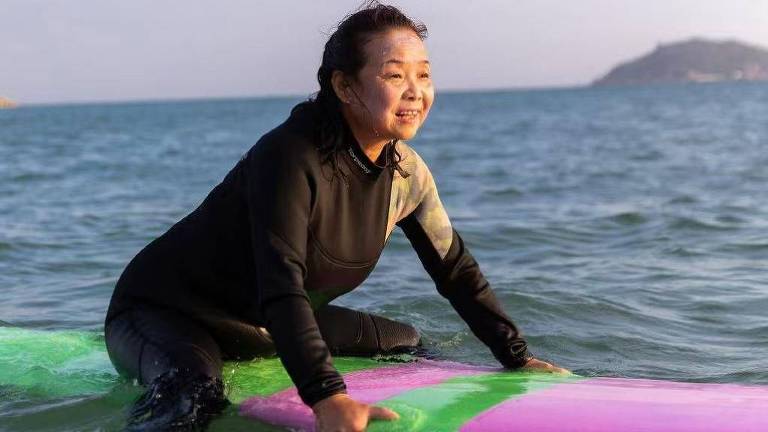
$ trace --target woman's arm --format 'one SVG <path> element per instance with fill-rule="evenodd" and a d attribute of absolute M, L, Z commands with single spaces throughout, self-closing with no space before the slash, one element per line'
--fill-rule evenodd
<path fill-rule="evenodd" d="M 488 282 L 481 272 L 478 264 L 468 250 L 459 234 L 452 226 L 439 198 L 434 180 L 426 164 L 411 148 L 405 147 L 406 153 L 410 158 L 409 167 L 412 175 L 407 179 L 397 180 L 410 183 L 405 189 L 409 190 L 408 199 L 419 201 L 404 208 L 414 208 L 397 222 L 410 241 L 426 270 L 435 282 L 438 292 L 447 299 L 478 338 L 487 345 L 501 364 L 510 369 L 523 367 L 543 370 L 548 363 L 533 359 L 521 332 L 503 310 Z"/>
<path fill-rule="evenodd" d="M 518 328 L 502 309 L 489 284 L 481 272 L 477 263 L 467 249 L 458 233 L 453 229 L 450 247 L 445 255 L 441 257 L 429 238 L 418 216 L 418 209 L 398 223 L 412 244 L 426 270 L 435 282 L 438 292 L 447 299 L 476 336 L 489 347 L 494 355 L 502 365 L 512 369 L 522 367 L 532 358 L 527 349 L 527 344 Z"/>
<path fill-rule="evenodd" d="M 313 192 L 312 179 L 299 151 L 291 143 L 277 142 L 268 135 L 246 155 L 242 162 L 247 206 L 250 222 L 257 285 L 254 290 L 255 298 L 251 315 L 262 321 L 272 336 L 279 357 L 296 386 L 303 401 L 310 406 L 321 400 L 346 391 L 342 377 L 333 366 L 329 350 L 320 333 L 304 287 L 307 236 Z"/>

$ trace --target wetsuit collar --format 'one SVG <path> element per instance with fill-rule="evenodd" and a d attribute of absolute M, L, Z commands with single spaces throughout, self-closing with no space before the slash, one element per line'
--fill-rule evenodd
<path fill-rule="evenodd" d="M 342 132 L 341 136 L 335 139 L 341 140 L 341 146 L 337 147 L 339 152 L 344 153 L 342 157 L 351 170 L 359 177 L 371 180 L 375 180 L 385 167 L 389 166 L 394 143 L 389 143 L 383 148 L 379 158 L 376 163 L 372 162 L 365 153 L 357 140 L 354 136 L 348 124 L 343 120 Z M 301 124 L 308 121 L 319 121 L 317 112 L 309 111 L 305 105 L 301 105 L 300 109 L 294 109 L 291 114 L 291 118 L 295 118 Z"/>
<path fill-rule="evenodd" d="M 386 164 L 386 156 L 389 150 L 389 143 L 383 148 L 379 159 L 382 163 L 381 165 L 374 163 L 369 159 L 352 133 L 351 129 L 345 124 L 344 130 L 345 140 L 344 139 L 345 147 L 344 152 L 350 161 L 353 169 L 367 176 L 376 177 L 381 173 Z"/>

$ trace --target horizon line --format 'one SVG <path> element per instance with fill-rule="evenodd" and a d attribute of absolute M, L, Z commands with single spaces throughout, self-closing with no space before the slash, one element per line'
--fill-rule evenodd
<path fill-rule="evenodd" d="M 224 95 L 202 96 L 189 96 L 162 98 L 111 99 L 77 100 L 45 102 L 22 102 L 6 96 L 4 97 L 17 103 L 16 109 L 27 107 L 44 107 L 67 106 L 94 105 L 152 104 L 192 102 L 240 100 L 260 100 L 281 99 L 302 98 L 307 99 L 317 92 L 312 92 L 307 94 L 291 93 L 283 93 L 252 95 Z M 453 94 L 502 92 L 559 90 L 589 88 L 591 84 L 570 84 L 535 86 L 486 87 L 480 88 L 450 88 L 438 90 L 438 94 L 443 93 Z"/>

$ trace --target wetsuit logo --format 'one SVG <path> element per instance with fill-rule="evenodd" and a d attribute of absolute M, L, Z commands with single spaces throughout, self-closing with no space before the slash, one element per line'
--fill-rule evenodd
<path fill-rule="evenodd" d="M 371 170 L 364 165 L 356 155 L 353 150 L 352 147 L 348 147 L 348 152 L 357 165 L 362 169 L 364 173 L 369 174 L 371 173 Z"/>

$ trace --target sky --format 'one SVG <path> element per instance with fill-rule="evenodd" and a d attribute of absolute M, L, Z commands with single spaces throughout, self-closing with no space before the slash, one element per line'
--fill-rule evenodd
<path fill-rule="evenodd" d="M 336 23 L 360 4 L 360 0 L 281 0 L 0 0 L 0 95 L 24 103 L 52 103 L 294 95 L 306 96 L 318 89 L 315 76 L 325 41 Z M 430 31 L 427 41 L 436 91 L 447 90 L 577 86 L 588 84 L 618 63 L 649 53 L 660 42 L 667 43 L 697 36 L 714 39 L 733 39 L 768 48 L 768 0 L 406 0 L 390 2 L 412 17 L 424 22 Z"/>

